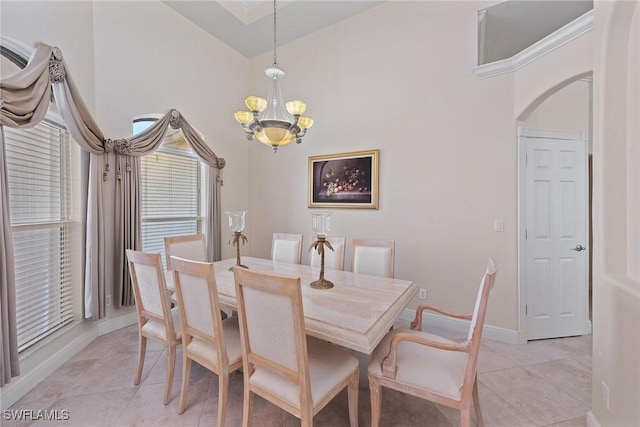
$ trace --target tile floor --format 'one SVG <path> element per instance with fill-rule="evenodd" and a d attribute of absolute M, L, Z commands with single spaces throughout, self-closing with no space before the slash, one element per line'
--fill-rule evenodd
<path fill-rule="evenodd" d="M 217 377 L 193 363 L 186 411 L 181 416 L 176 413 L 181 377 L 181 353 L 179 349 L 172 400 L 168 406 L 161 404 L 166 370 L 166 355 L 162 347 L 150 342 L 148 346 L 142 382 L 139 386 L 132 385 L 137 357 L 137 329 L 134 325 L 100 337 L 33 389 L 10 409 L 43 410 L 69 410 L 69 419 L 65 421 L 2 421 L 3 426 L 39 426 L 43 425 L 92 427 L 96 426 L 216 426 Z M 535 426 L 584 427 L 591 400 L 591 335 L 580 337 L 536 341 L 523 345 L 511 345 L 484 339 L 479 361 L 479 393 L 486 427 L 531 427 Z M 459 412 L 383 388 L 382 426 L 459 427 Z M 269 427 L 299 426 L 299 420 L 256 396 L 252 426 Z M 314 418 L 315 426 L 349 426 L 346 391 L 345 390 Z M 240 426 L 242 415 L 242 375 L 236 374 L 231 377 L 227 426 Z M 367 356 L 357 354 L 361 361 L 362 382 L 359 399 L 359 426 L 370 426 L 370 407 L 366 376 Z M 432 332 L 454 339 L 464 339 L 462 335 L 431 327 Z"/>

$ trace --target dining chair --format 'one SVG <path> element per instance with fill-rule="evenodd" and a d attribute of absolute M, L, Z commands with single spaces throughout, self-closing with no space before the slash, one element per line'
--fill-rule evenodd
<path fill-rule="evenodd" d="M 218 404 L 217 425 L 224 427 L 229 393 L 229 374 L 242 367 L 242 354 L 237 317 L 222 318 L 219 304 L 213 264 L 188 260 L 172 256 L 171 260 L 178 305 L 182 325 L 183 371 L 178 414 L 183 414 L 186 404 L 192 360 L 218 375 Z"/>
<path fill-rule="evenodd" d="M 147 338 L 165 345 L 167 352 L 167 376 L 163 402 L 166 406 L 170 400 L 175 369 L 176 351 L 177 345 L 181 344 L 181 324 L 178 309 L 171 307 L 160 254 L 148 253 L 127 249 L 126 252 L 131 276 L 139 327 L 138 331 L 139 339 L 139 359 L 134 382 L 137 386 L 140 382 L 143 369 L 146 350 Z"/>
<path fill-rule="evenodd" d="M 206 240 L 205 235 L 201 234 L 194 234 L 190 235 L 186 235 L 166 237 L 164 239 L 166 263 L 168 270 L 172 270 L 171 257 L 175 256 L 186 259 L 204 262 L 208 261 L 207 257 Z"/>
<path fill-rule="evenodd" d="M 346 238 L 344 237 L 338 237 L 330 236 L 325 239 L 330 242 L 333 248 L 333 251 L 325 247 L 324 254 L 325 252 L 325 266 L 327 269 L 344 270 L 344 262 Z M 311 249 L 310 265 L 313 267 L 320 267 L 321 261 L 321 257 L 316 250 Z"/>
<path fill-rule="evenodd" d="M 205 235 L 201 234 L 194 234 L 192 235 L 188 235 L 165 237 L 164 239 L 167 270 L 172 270 L 171 258 L 174 256 L 190 260 L 202 262 L 208 262 L 207 256 L 206 241 Z M 223 320 L 229 316 L 230 316 L 231 311 L 222 310 L 221 313 Z M 174 291 L 174 282 L 171 282 L 169 286 L 170 290 Z"/>
<path fill-rule="evenodd" d="M 471 404 L 475 409 L 476 422 L 479 427 L 483 424 L 478 393 L 477 374 L 477 360 L 480 347 L 489 293 L 494 284 L 497 268 L 493 260 L 489 259 L 486 270 L 481 282 L 472 314 L 461 314 L 448 311 L 431 304 L 421 304 L 416 311 L 416 316 L 409 329 L 405 328 L 398 328 L 387 334 L 373 352 L 368 368 L 372 414 L 372 427 L 379 427 L 383 386 L 459 410 L 461 414 L 461 427 L 471 427 Z M 470 326 L 467 338 L 464 342 L 456 342 L 422 331 L 422 314 L 425 308 L 443 315 L 459 319 L 470 320 Z"/>
<path fill-rule="evenodd" d="M 358 400 L 359 366 L 358 359 L 332 344 L 306 335 L 305 329 L 300 278 L 250 270 L 234 267 L 234 276 L 237 298 L 243 357 L 244 391 L 243 414 L 243 427 L 250 426 L 254 394 L 258 395 L 300 419 L 302 426 L 312 426 L 314 416 L 346 387 L 348 391 L 348 402 L 350 427 L 358 426 Z"/>
<path fill-rule="evenodd" d="M 301 264 L 302 244 L 303 235 L 301 234 L 273 233 L 272 240 L 272 260 L 294 264 Z"/>
<path fill-rule="evenodd" d="M 394 277 L 395 249 L 395 241 L 387 239 L 367 239 L 357 238 L 352 240 L 352 272 L 392 278 Z"/>

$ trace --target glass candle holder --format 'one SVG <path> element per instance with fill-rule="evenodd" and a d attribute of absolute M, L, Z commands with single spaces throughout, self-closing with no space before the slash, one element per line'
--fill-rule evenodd
<path fill-rule="evenodd" d="M 230 238 L 229 243 L 236 246 L 236 266 L 244 268 L 249 268 L 241 263 L 240 252 L 240 241 L 244 245 L 247 241 L 246 235 L 241 234 L 245 227 L 245 216 L 248 211 L 228 211 L 224 213 L 228 214 L 229 226 L 234 235 Z M 230 267 L 229 270 L 233 270 L 233 267 Z"/>
<path fill-rule="evenodd" d="M 229 225 L 232 232 L 242 232 L 245 227 L 245 216 L 248 211 L 228 211 L 224 212 L 228 215 Z"/>
<path fill-rule="evenodd" d="M 330 229 L 332 212 L 324 211 L 317 212 L 312 212 L 312 227 L 315 233 L 319 237 L 326 237 Z"/>

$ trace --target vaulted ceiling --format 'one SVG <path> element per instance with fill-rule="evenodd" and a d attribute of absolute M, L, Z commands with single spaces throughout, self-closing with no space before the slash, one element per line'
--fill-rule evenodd
<path fill-rule="evenodd" d="M 266 0 L 239 0 L 227 1 L 201 0 L 191 1 L 173 0 L 164 3 L 241 54 L 249 58 L 271 50 L 273 46 L 273 2 Z M 358 0 L 344 1 L 340 0 L 322 1 L 294 0 L 280 0 L 278 4 L 277 19 L 277 33 L 278 45 L 284 44 L 383 3 L 383 0 Z"/>

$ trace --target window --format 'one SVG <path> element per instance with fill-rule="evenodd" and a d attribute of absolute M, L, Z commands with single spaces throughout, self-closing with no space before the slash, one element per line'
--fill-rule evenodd
<path fill-rule="evenodd" d="M 5 128 L 5 136 L 8 171 L 11 225 L 15 254 L 17 332 L 19 352 L 23 350 L 71 322 L 80 316 L 81 277 L 83 264 L 81 250 L 81 219 L 79 203 L 79 147 L 70 137 L 67 129 L 52 122 L 44 120 L 33 128 L 27 129 Z"/>
<path fill-rule="evenodd" d="M 204 167 L 182 136 L 181 131 L 169 131 L 162 146 L 156 152 L 141 159 L 142 182 L 142 229 L 143 251 L 161 253 L 165 265 L 164 237 L 201 233 L 204 233 Z"/>

